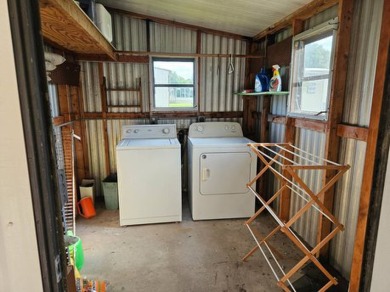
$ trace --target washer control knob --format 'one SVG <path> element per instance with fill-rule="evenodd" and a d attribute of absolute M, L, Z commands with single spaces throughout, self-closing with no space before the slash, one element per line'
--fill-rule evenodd
<path fill-rule="evenodd" d="M 236 130 L 236 128 L 233 124 L 233 126 L 231 126 L 231 130 L 234 131 Z"/>
<path fill-rule="evenodd" d="M 197 131 L 199 132 L 203 132 L 204 128 L 203 126 L 197 126 Z"/>
<path fill-rule="evenodd" d="M 162 130 L 163 134 L 169 134 L 170 132 L 169 128 L 165 128 Z"/>
<path fill-rule="evenodd" d="M 139 133 L 139 129 L 135 129 L 134 132 L 135 134 Z"/>
<path fill-rule="evenodd" d="M 229 130 L 229 126 L 228 125 L 224 125 L 226 126 L 224 127 L 227 132 Z"/>

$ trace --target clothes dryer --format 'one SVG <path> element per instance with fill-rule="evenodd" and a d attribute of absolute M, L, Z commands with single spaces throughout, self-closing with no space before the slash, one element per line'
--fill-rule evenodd
<path fill-rule="evenodd" d="M 246 185 L 256 174 L 257 156 L 251 152 L 248 143 L 254 143 L 250 139 L 243 137 L 242 129 L 239 123 L 231 122 L 207 122 L 203 123 L 192 123 L 189 129 L 188 142 L 189 202 L 193 220 L 195 220 L 251 217 L 254 213 L 255 207 L 255 198 Z"/>

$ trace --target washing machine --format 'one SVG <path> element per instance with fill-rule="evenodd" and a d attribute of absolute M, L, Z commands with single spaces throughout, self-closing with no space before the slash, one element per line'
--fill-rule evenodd
<path fill-rule="evenodd" d="M 124 126 L 122 129 L 122 139 L 118 144 L 116 148 L 118 183 L 119 211 L 120 226 L 169 222 L 178 222 L 182 220 L 181 169 L 181 147 L 176 135 L 176 125 L 172 124 L 160 124 L 156 125 L 138 125 Z"/>
<path fill-rule="evenodd" d="M 256 174 L 257 157 L 246 144 L 253 143 L 250 139 L 243 137 L 242 129 L 239 123 L 233 122 L 206 122 L 204 123 L 194 123 L 190 125 L 188 139 L 189 203 L 193 220 L 219 219 L 230 218 L 241 218 L 253 216 L 255 209 L 255 198 L 246 185 Z"/>

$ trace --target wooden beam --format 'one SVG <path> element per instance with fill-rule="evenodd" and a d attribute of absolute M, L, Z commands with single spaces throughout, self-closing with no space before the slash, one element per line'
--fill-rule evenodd
<path fill-rule="evenodd" d="M 287 187 L 282 193 L 279 204 L 280 204 L 280 208 L 279 213 L 281 219 L 287 222 L 290 216 L 291 196 L 291 190 Z M 296 130 L 295 123 L 295 119 L 291 117 L 287 117 L 286 122 L 284 142 L 287 143 L 295 144 Z M 304 24 L 302 20 L 294 19 L 292 23 L 292 27 L 293 31 L 292 32 L 293 36 L 294 36 L 302 32 L 304 28 Z M 290 181 L 292 178 L 291 174 L 284 169 L 283 174 Z M 294 155 L 288 152 L 285 154 L 286 158 L 292 160 Z M 286 160 L 286 163 L 289 163 L 288 160 Z"/>
<path fill-rule="evenodd" d="M 271 97 L 272 96 L 268 95 L 266 96 L 262 96 L 261 99 L 257 98 L 258 101 L 262 101 L 261 107 L 260 126 L 260 134 L 259 141 L 262 142 L 268 142 L 269 140 L 269 129 L 268 116 L 270 112 L 271 102 Z M 263 176 L 259 179 L 258 183 L 257 188 L 259 194 L 267 201 L 271 198 L 270 194 L 267 191 L 267 187 L 266 178 L 267 177 Z M 263 169 L 264 165 L 260 160 L 258 170 Z"/>
<path fill-rule="evenodd" d="M 279 212 L 279 216 L 282 221 L 287 222 L 290 218 L 291 195 L 291 191 L 288 187 L 282 193 L 279 204 L 280 208 Z M 286 123 L 285 135 L 284 139 L 284 143 L 288 143 L 295 144 L 295 140 L 296 132 L 295 128 L 294 123 L 295 122 L 293 118 L 287 118 Z M 286 170 L 283 170 L 284 177 L 291 181 L 292 177 L 290 173 Z M 289 151 L 284 155 L 287 159 L 291 160 L 295 157 Z M 285 160 L 286 165 L 291 164 L 288 160 Z M 290 151 L 293 149 L 289 149 Z"/>
<path fill-rule="evenodd" d="M 76 53 L 93 54 L 104 54 L 113 59 L 115 58 L 112 45 L 108 42 L 93 23 L 74 1 L 70 0 L 40 0 L 40 5 L 41 27 L 44 37 L 54 43 L 61 47 Z"/>
<path fill-rule="evenodd" d="M 305 20 L 333 6 L 338 4 L 340 2 L 337 0 L 314 0 L 296 11 L 285 17 L 271 26 L 254 36 L 253 40 L 260 40 L 268 35 L 273 34 L 279 31 L 284 29 L 292 24 L 294 20 Z"/>
<path fill-rule="evenodd" d="M 384 1 L 384 5 L 382 19 L 382 23 L 378 53 L 375 78 L 375 83 L 367 140 L 366 154 L 363 175 L 363 180 L 361 188 L 358 217 L 351 270 L 349 292 L 359 291 L 360 286 L 363 256 L 369 211 L 372 186 L 374 177 L 373 176 L 375 164 L 374 156 L 376 151 L 381 110 L 383 99 L 387 66 L 386 65 L 389 59 L 390 31 L 390 1 Z"/>
<path fill-rule="evenodd" d="M 255 139 L 256 139 L 255 127 L 256 121 L 254 116 L 253 118 L 252 112 L 256 112 L 257 100 L 258 99 L 254 99 L 247 96 L 243 96 L 243 125 L 244 135 L 250 139 L 254 140 Z"/>
<path fill-rule="evenodd" d="M 303 128 L 308 129 L 314 131 L 321 132 L 325 132 L 327 125 L 327 123 L 322 121 L 318 121 L 301 118 L 296 118 L 294 122 L 294 126 L 297 128 Z"/>
<path fill-rule="evenodd" d="M 340 137 L 358 140 L 363 141 L 367 141 L 368 133 L 368 128 L 355 126 L 344 124 L 338 124 L 337 127 L 337 135 Z"/>
<path fill-rule="evenodd" d="M 142 57 L 144 58 L 150 56 L 154 56 L 177 57 L 207 57 L 228 58 L 232 57 L 236 58 L 240 58 L 261 59 L 265 57 L 263 55 L 247 54 L 228 54 L 206 53 L 200 53 L 202 52 L 198 51 L 195 53 L 175 53 L 169 52 L 137 51 L 116 51 L 118 58 L 121 56 L 138 57 Z M 198 35 L 197 38 L 198 40 Z"/>
<path fill-rule="evenodd" d="M 163 119 L 165 118 L 169 119 L 178 118 L 192 118 L 200 116 L 203 116 L 207 118 L 243 118 L 243 112 L 239 111 L 231 112 L 201 112 L 199 113 L 195 112 L 153 112 L 152 115 L 154 117 Z M 119 112 L 113 113 L 107 113 L 105 119 L 102 112 L 84 112 L 84 120 L 93 120 L 100 119 L 98 120 L 109 119 L 145 119 L 150 117 L 150 113 Z"/>
<path fill-rule="evenodd" d="M 248 37 L 232 33 L 211 29 L 199 26 L 168 20 L 156 17 L 146 15 L 122 10 L 108 7 L 107 9 L 111 12 L 139 19 L 146 20 L 160 24 L 174 26 L 184 28 L 196 31 L 200 31 L 206 33 L 223 36 L 236 39 L 245 40 L 250 40 L 250 38 Z"/>
<path fill-rule="evenodd" d="M 79 101 L 78 99 L 79 105 L 79 111 L 81 119 L 80 124 L 80 134 L 82 147 L 83 151 L 84 167 L 84 171 L 86 178 L 90 177 L 89 161 L 89 157 L 88 144 L 86 132 L 87 132 L 87 126 L 86 124 L 84 112 L 85 112 L 84 107 L 84 102 L 83 91 L 81 85 L 78 88 L 79 95 L 78 93 Z M 81 81 L 80 84 L 82 84 Z"/>
<path fill-rule="evenodd" d="M 104 143 L 105 165 L 105 171 L 106 171 L 105 175 L 108 176 L 110 173 L 110 153 L 109 140 L 107 128 L 107 116 L 108 110 L 107 101 L 106 88 L 105 79 L 103 73 L 103 64 L 99 62 L 98 66 L 99 76 L 99 80 L 101 95 L 101 105 L 102 109 L 103 125 L 103 137 Z"/>
<path fill-rule="evenodd" d="M 286 116 L 279 116 L 271 114 L 269 114 L 267 119 L 268 121 L 268 122 L 280 124 L 286 124 L 287 119 Z"/>
<path fill-rule="evenodd" d="M 102 62 L 108 62 L 129 63 L 135 63 L 148 64 L 149 62 L 149 58 L 147 55 L 125 54 L 115 53 L 114 52 L 115 58 L 114 60 L 110 58 L 105 55 L 97 54 L 79 54 L 76 56 L 77 60 L 81 61 Z"/>
<path fill-rule="evenodd" d="M 201 102 L 201 79 L 202 73 L 201 75 L 202 67 L 202 63 L 198 58 L 197 67 L 197 86 L 198 90 L 196 90 L 197 108 L 198 112 L 199 112 L 202 105 Z M 202 41 L 202 35 L 201 31 L 197 30 L 196 33 L 197 33 L 196 40 L 196 53 L 199 54 L 201 53 Z"/>
<path fill-rule="evenodd" d="M 69 86 L 70 95 L 72 112 L 76 118 L 72 125 L 74 134 L 80 137 L 81 140 L 73 139 L 74 144 L 75 166 L 75 175 L 76 181 L 79 185 L 82 179 L 86 177 L 85 165 L 85 161 L 84 157 L 85 153 L 83 148 L 83 144 L 82 139 L 86 139 L 83 135 L 82 128 L 82 124 L 80 118 L 79 90 L 78 86 Z"/>
<path fill-rule="evenodd" d="M 53 117 L 52 119 L 52 123 L 54 126 L 58 126 L 65 123 L 65 117 L 63 116 L 56 116 L 58 117 Z"/>
<path fill-rule="evenodd" d="M 337 126 L 342 122 L 342 118 L 346 88 L 347 72 L 350 48 L 350 42 L 353 14 L 354 0 L 339 0 L 339 7 L 338 15 L 339 23 L 339 30 L 337 35 L 335 53 L 331 92 L 330 91 L 329 112 L 326 133 L 325 158 L 332 161 L 338 161 L 339 157 L 340 139 L 337 134 Z M 323 240 L 330 232 L 332 227 L 330 221 L 320 214 L 318 225 L 317 242 Z M 328 210 L 333 210 L 333 205 L 335 190 L 335 185 L 327 191 L 323 197 L 323 203 Z M 323 178 L 324 186 L 334 175 L 334 171 L 325 171 Z M 328 259 L 329 245 L 325 245 L 321 250 L 320 254 L 324 259 Z"/>

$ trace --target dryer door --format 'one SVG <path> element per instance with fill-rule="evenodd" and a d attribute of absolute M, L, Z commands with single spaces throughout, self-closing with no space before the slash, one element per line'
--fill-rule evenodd
<path fill-rule="evenodd" d="M 246 184 L 250 181 L 251 157 L 248 152 L 234 152 L 232 153 L 202 153 L 200 157 L 200 194 L 205 195 L 234 194 L 247 193 L 248 191 Z"/>

